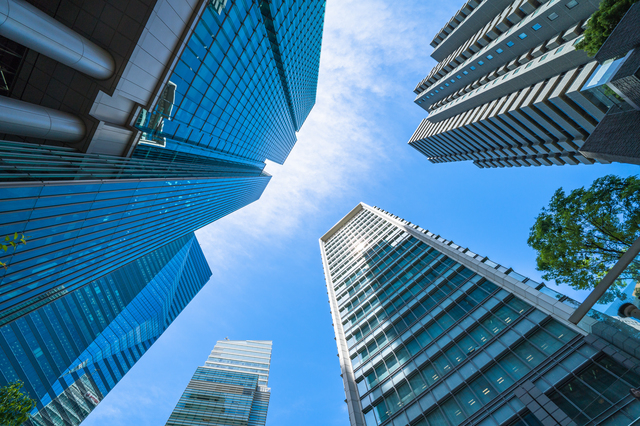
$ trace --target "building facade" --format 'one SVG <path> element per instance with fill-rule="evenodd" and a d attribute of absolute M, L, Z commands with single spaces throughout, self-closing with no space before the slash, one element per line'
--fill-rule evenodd
<path fill-rule="evenodd" d="M 622 341 L 602 317 L 587 316 L 577 327 L 567 320 L 578 304 L 564 296 L 484 257 L 382 210 L 360 203 L 319 240 L 351 426 L 451 426 L 628 425 L 640 416 L 640 404 L 628 392 L 640 384 L 640 362 L 635 351 L 638 342 L 621 349 Z"/>
<path fill-rule="evenodd" d="M 586 22 L 599 5 L 598 0 L 487 0 L 481 1 L 469 0 L 432 41 L 432 57 L 439 62 L 415 88 L 415 102 L 429 113 L 410 139 L 409 144 L 434 162 L 471 161 L 480 168 L 607 163 L 606 157 L 580 151 L 586 140 L 611 108 L 633 109 L 631 105 L 608 89 L 606 77 L 620 64 L 600 64 L 574 46 L 579 42 Z"/>
<path fill-rule="evenodd" d="M 228 340 L 218 341 L 205 364 L 197 369 L 166 424 L 167 426 L 198 425 L 265 426 L 270 394 L 268 382 L 272 345 L 272 341 L 232 341 Z"/>
<path fill-rule="evenodd" d="M 26 425 L 51 426 L 78 426 L 161 335 L 210 278 L 211 272 L 195 236 L 191 234 L 180 238 L 62 297 L 0 328 L 0 386 L 19 379 L 24 382 L 24 391 L 38 403 Z"/>
<path fill-rule="evenodd" d="M 166 244 L 190 233 L 258 199 L 271 178 L 264 170 L 266 159 L 283 164 L 296 141 L 296 135 L 315 103 L 324 15 L 325 1 L 237 0 L 101 0 L 86 2 L 72 0 L 9 0 L 0 7 L 0 66 L 4 83 L 0 96 L 0 234 L 25 233 L 28 244 L 1 258 L 9 267 L 0 271 L 0 325 L 8 323 Z"/>
<path fill-rule="evenodd" d="M 614 100 L 622 100 L 633 108 L 611 108 L 586 141 L 581 150 L 587 156 L 611 161 L 622 162 L 640 165 L 640 140 L 636 131 L 640 126 L 640 49 L 640 4 L 634 3 L 608 37 L 595 56 L 599 64 L 616 64 L 602 79 L 608 89 L 609 98 L 615 92 Z"/>

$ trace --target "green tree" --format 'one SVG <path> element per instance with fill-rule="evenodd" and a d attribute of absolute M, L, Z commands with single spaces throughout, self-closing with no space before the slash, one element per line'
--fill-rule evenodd
<path fill-rule="evenodd" d="M 561 187 L 557 190 L 551 200 L 549 206 L 542 210 L 530 231 L 528 244 L 537 251 L 537 269 L 544 272 L 543 278 L 547 280 L 555 279 L 557 283 L 567 284 L 576 289 L 593 289 L 640 235 L 640 179 L 634 176 L 625 179 L 612 175 L 607 175 L 594 181 L 591 187 L 575 189 L 567 196 Z M 617 296 L 621 296 L 621 288 L 628 279 L 640 280 L 640 262 L 637 258 L 610 288 L 609 292 L 600 301 L 604 303 L 610 301 Z"/>
<path fill-rule="evenodd" d="M 602 0 L 598 10 L 591 16 L 584 33 L 584 37 L 576 46 L 577 49 L 583 50 L 590 56 L 594 56 L 602 46 L 606 40 L 631 6 L 639 0 Z"/>
<path fill-rule="evenodd" d="M 7 426 L 17 426 L 22 425 L 25 421 L 29 419 L 29 413 L 35 405 L 36 402 L 20 391 L 23 386 L 22 381 L 17 381 L 0 388 L 0 425 Z"/>
<path fill-rule="evenodd" d="M 18 234 L 17 232 L 13 234 L 13 236 L 9 235 L 5 236 L 4 241 L 0 243 L 0 248 L 6 253 L 10 247 L 15 251 L 19 245 L 26 245 L 26 237 L 22 234 Z M 0 267 L 7 269 L 7 264 L 1 261 L 0 262 Z"/>

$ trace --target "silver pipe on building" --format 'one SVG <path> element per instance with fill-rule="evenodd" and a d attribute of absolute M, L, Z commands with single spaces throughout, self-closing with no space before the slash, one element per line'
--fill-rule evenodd
<path fill-rule="evenodd" d="M 10 39 L 57 61 L 97 79 L 106 79 L 112 76 L 115 70 L 115 63 L 112 56 L 108 52 L 35 7 L 23 0 L 0 0 L 0 35 Z"/>
<path fill-rule="evenodd" d="M 74 115 L 37 105 L 6 97 L 0 95 L 0 133 L 40 138 L 60 141 L 73 142 L 79 141 L 84 137 L 86 130 L 84 123 L 80 118 Z"/>

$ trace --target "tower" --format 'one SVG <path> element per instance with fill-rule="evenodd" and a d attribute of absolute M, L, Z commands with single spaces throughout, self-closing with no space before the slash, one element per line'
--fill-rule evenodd
<path fill-rule="evenodd" d="M 0 271 L 0 325 L 6 324 L 113 271 L 258 199 L 271 178 L 263 170 L 267 159 L 283 164 L 296 141 L 296 135 L 315 103 L 325 1 L 286 2 L 279 0 L 100 0 L 89 2 L 70 0 L 9 0 L 0 11 L 0 63 L 6 83 L 0 102 L 0 235 L 25 233 L 29 244 L 1 258 L 9 267 Z"/>
<path fill-rule="evenodd" d="M 272 341 L 233 341 L 226 339 L 217 342 L 204 366 L 198 367 L 194 375 L 166 424 L 172 426 L 201 424 L 265 426 L 270 394 L 268 382 L 272 345 Z"/>
<path fill-rule="evenodd" d="M 415 88 L 415 102 L 429 113 L 429 117 L 423 120 L 409 141 L 410 145 L 436 163 L 470 160 L 480 168 L 607 163 L 607 157 L 619 161 L 623 156 L 614 157 L 598 155 L 598 149 L 580 150 L 607 112 L 631 111 L 634 107 L 606 85 L 627 57 L 600 63 L 576 48 L 588 19 L 598 9 L 599 1 L 469 0 L 432 40 L 432 57 L 439 62 Z"/>
<path fill-rule="evenodd" d="M 19 379 L 24 382 L 24 391 L 37 402 L 31 417 L 25 424 L 43 426 L 57 425 L 78 426 L 155 342 L 211 277 L 211 273 L 195 235 L 190 234 L 167 244 L 89 283 L 76 291 L 70 292 L 0 328 L 0 386 Z"/>
<path fill-rule="evenodd" d="M 629 389 L 640 384 L 639 352 L 620 344 L 626 335 L 631 342 L 635 331 L 620 323 L 613 327 L 608 317 L 591 314 L 576 326 L 568 321 L 576 302 L 491 260 L 380 209 L 360 203 L 319 240 L 351 426 L 504 425 L 610 425 L 629 424 L 640 416 L 640 403 L 629 394 Z"/>

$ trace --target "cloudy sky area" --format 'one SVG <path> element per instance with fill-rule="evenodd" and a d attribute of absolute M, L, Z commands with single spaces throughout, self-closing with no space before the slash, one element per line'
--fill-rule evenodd
<path fill-rule="evenodd" d="M 608 165 L 480 170 L 470 163 L 432 164 L 405 143 L 426 113 L 412 103 L 414 87 L 436 63 L 429 57 L 431 36 L 460 8 L 462 1 L 382 1 L 328 0 L 317 103 L 298 136 L 298 142 L 284 165 L 269 164 L 267 169 L 274 177 L 259 201 L 197 232 L 213 273 L 212 279 L 159 340 L 96 409 L 82 426 L 164 425 L 197 366 L 202 365 L 217 340 L 224 338 L 274 340 L 270 384 L 272 392 L 267 424 L 280 426 L 349 425 L 317 239 L 359 202 L 376 205 L 484 255 L 538 281 L 542 281 L 535 267 L 535 253 L 525 245 L 528 231 L 535 217 L 557 188 L 571 189 L 590 184 L 595 178 L 611 173 L 626 176 L 639 172 L 637 166 Z M 569 292 L 578 299 L 585 296 Z"/>

